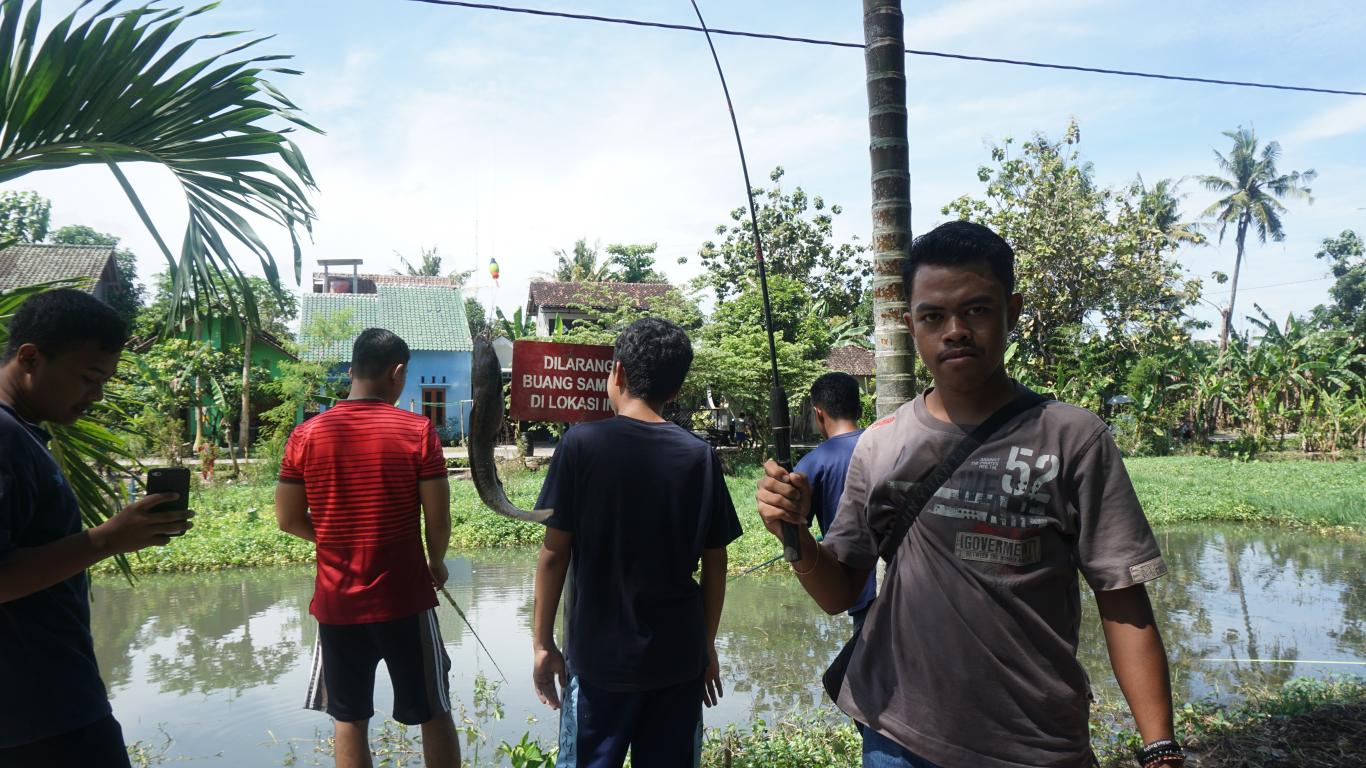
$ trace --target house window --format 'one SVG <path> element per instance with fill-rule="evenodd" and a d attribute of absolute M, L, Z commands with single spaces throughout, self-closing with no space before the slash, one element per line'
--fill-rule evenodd
<path fill-rule="evenodd" d="M 435 427 L 440 428 L 444 427 L 446 423 L 446 387 L 423 387 L 422 392 L 422 399 L 423 413 Z"/>

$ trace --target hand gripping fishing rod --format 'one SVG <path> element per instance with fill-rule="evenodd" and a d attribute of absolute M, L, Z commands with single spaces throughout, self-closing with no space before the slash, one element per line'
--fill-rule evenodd
<path fill-rule="evenodd" d="M 690 0 L 705 35 L 719 76 L 727 104 L 740 158 L 748 200 L 755 252 L 758 267 L 766 332 L 771 366 L 770 423 L 774 446 L 775 460 L 787 470 L 792 470 L 790 434 L 790 420 L 787 396 L 782 386 L 777 362 L 776 347 L 761 237 L 757 217 L 757 212 L 745 154 L 732 101 L 721 64 L 709 30 L 703 18 L 696 0 Z M 801 560 L 800 543 L 796 526 L 783 521 L 782 528 L 785 561 L 794 562 Z"/>

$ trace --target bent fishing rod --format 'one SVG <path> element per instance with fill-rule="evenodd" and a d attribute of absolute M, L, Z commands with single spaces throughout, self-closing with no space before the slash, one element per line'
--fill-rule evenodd
<path fill-rule="evenodd" d="M 762 300 L 763 314 L 771 367 L 770 412 L 770 427 L 773 439 L 775 460 L 787 470 L 792 470 L 790 423 L 787 395 L 782 386 L 778 365 L 765 262 L 756 206 L 745 153 L 732 100 L 720 61 L 710 31 L 704 20 L 696 0 L 690 1 L 707 40 L 721 84 L 729 112 L 742 168 L 749 208 L 754 248 L 758 269 Z M 787 562 L 797 562 L 802 558 L 797 528 L 793 523 L 782 522 L 783 556 Z"/>
<path fill-rule="evenodd" d="M 439 589 L 440 594 L 443 595 L 462 620 L 490 660 L 504 683 L 508 683 L 508 680 L 498 664 L 464 612 L 448 591 L 446 587 L 442 586 Z"/>

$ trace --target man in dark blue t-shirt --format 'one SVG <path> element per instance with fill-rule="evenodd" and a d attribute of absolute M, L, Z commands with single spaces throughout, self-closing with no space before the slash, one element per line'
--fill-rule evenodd
<path fill-rule="evenodd" d="M 37 424 L 71 425 L 103 395 L 103 386 L 114 374 L 127 337 L 124 322 L 109 306 L 78 290 L 55 290 L 28 299 L 10 320 L 8 342 L 0 359 L 0 766 L 15 768 L 78 766 L 85 768 L 126 768 L 129 764 L 119 723 L 115 720 L 97 666 L 90 629 L 87 568 L 102 559 L 167 542 L 190 527 L 189 512 L 148 513 L 150 507 L 176 498 L 169 493 L 146 497 L 93 529 L 83 530 L 76 497 L 47 446 L 49 434 Z"/>
<path fill-rule="evenodd" d="M 862 405 L 857 380 L 847 373 L 832 372 L 819 377 L 810 388 L 810 399 L 820 432 L 826 440 L 799 461 L 794 470 L 808 478 L 812 491 L 812 517 L 818 521 L 822 534 L 828 531 L 833 523 L 845 485 L 845 478 L 853 451 L 863 430 L 858 428 L 857 421 L 862 415 Z M 858 599 L 848 612 L 856 630 L 861 627 L 876 593 L 875 575 L 870 574 L 868 581 Z"/>
<path fill-rule="evenodd" d="M 536 507 L 552 509 L 537 569 L 534 619 L 535 685 L 542 702 L 561 710 L 560 764 L 584 768 L 618 768 L 630 748 L 633 764 L 653 768 L 692 768 L 700 756 L 702 704 L 715 705 L 722 692 L 714 643 L 724 599 L 728 544 L 742 532 L 723 477 L 719 458 L 708 444 L 661 416 L 661 410 L 679 391 L 692 360 L 691 343 L 679 326 L 649 317 L 632 324 L 618 337 L 607 391 L 617 416 L 569 429 L 558 444 Z M 566 611 L 567 661 L 554 639 L 554 620 L 568 569 L 574 574 Z M 693 577 L 701 561 L 700 585 Z"/>

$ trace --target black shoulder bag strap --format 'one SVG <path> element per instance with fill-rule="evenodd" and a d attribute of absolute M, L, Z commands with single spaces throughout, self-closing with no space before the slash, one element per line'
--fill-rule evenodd
<path fill-rule="evenodd" d="M 898 500 L 896 516 L 890 528 L 890 534 L 883 539 L 879 555 L 888 565 L 888 579 L 892 576 L 895 558 L 916 519 L 932 497 L 947 481 L 964 461 L 1006 424 L 1023 413 L 1052 398 L 1031 392 L 1026 390 L 994 413 L 965 436 L 922 482 L 900 483 L 904 496 Z M 822 677 L 823 686 L 833 702 L 837 700 L 851 659 L 861 633 L 856 631 L 831 664 Z"/>

